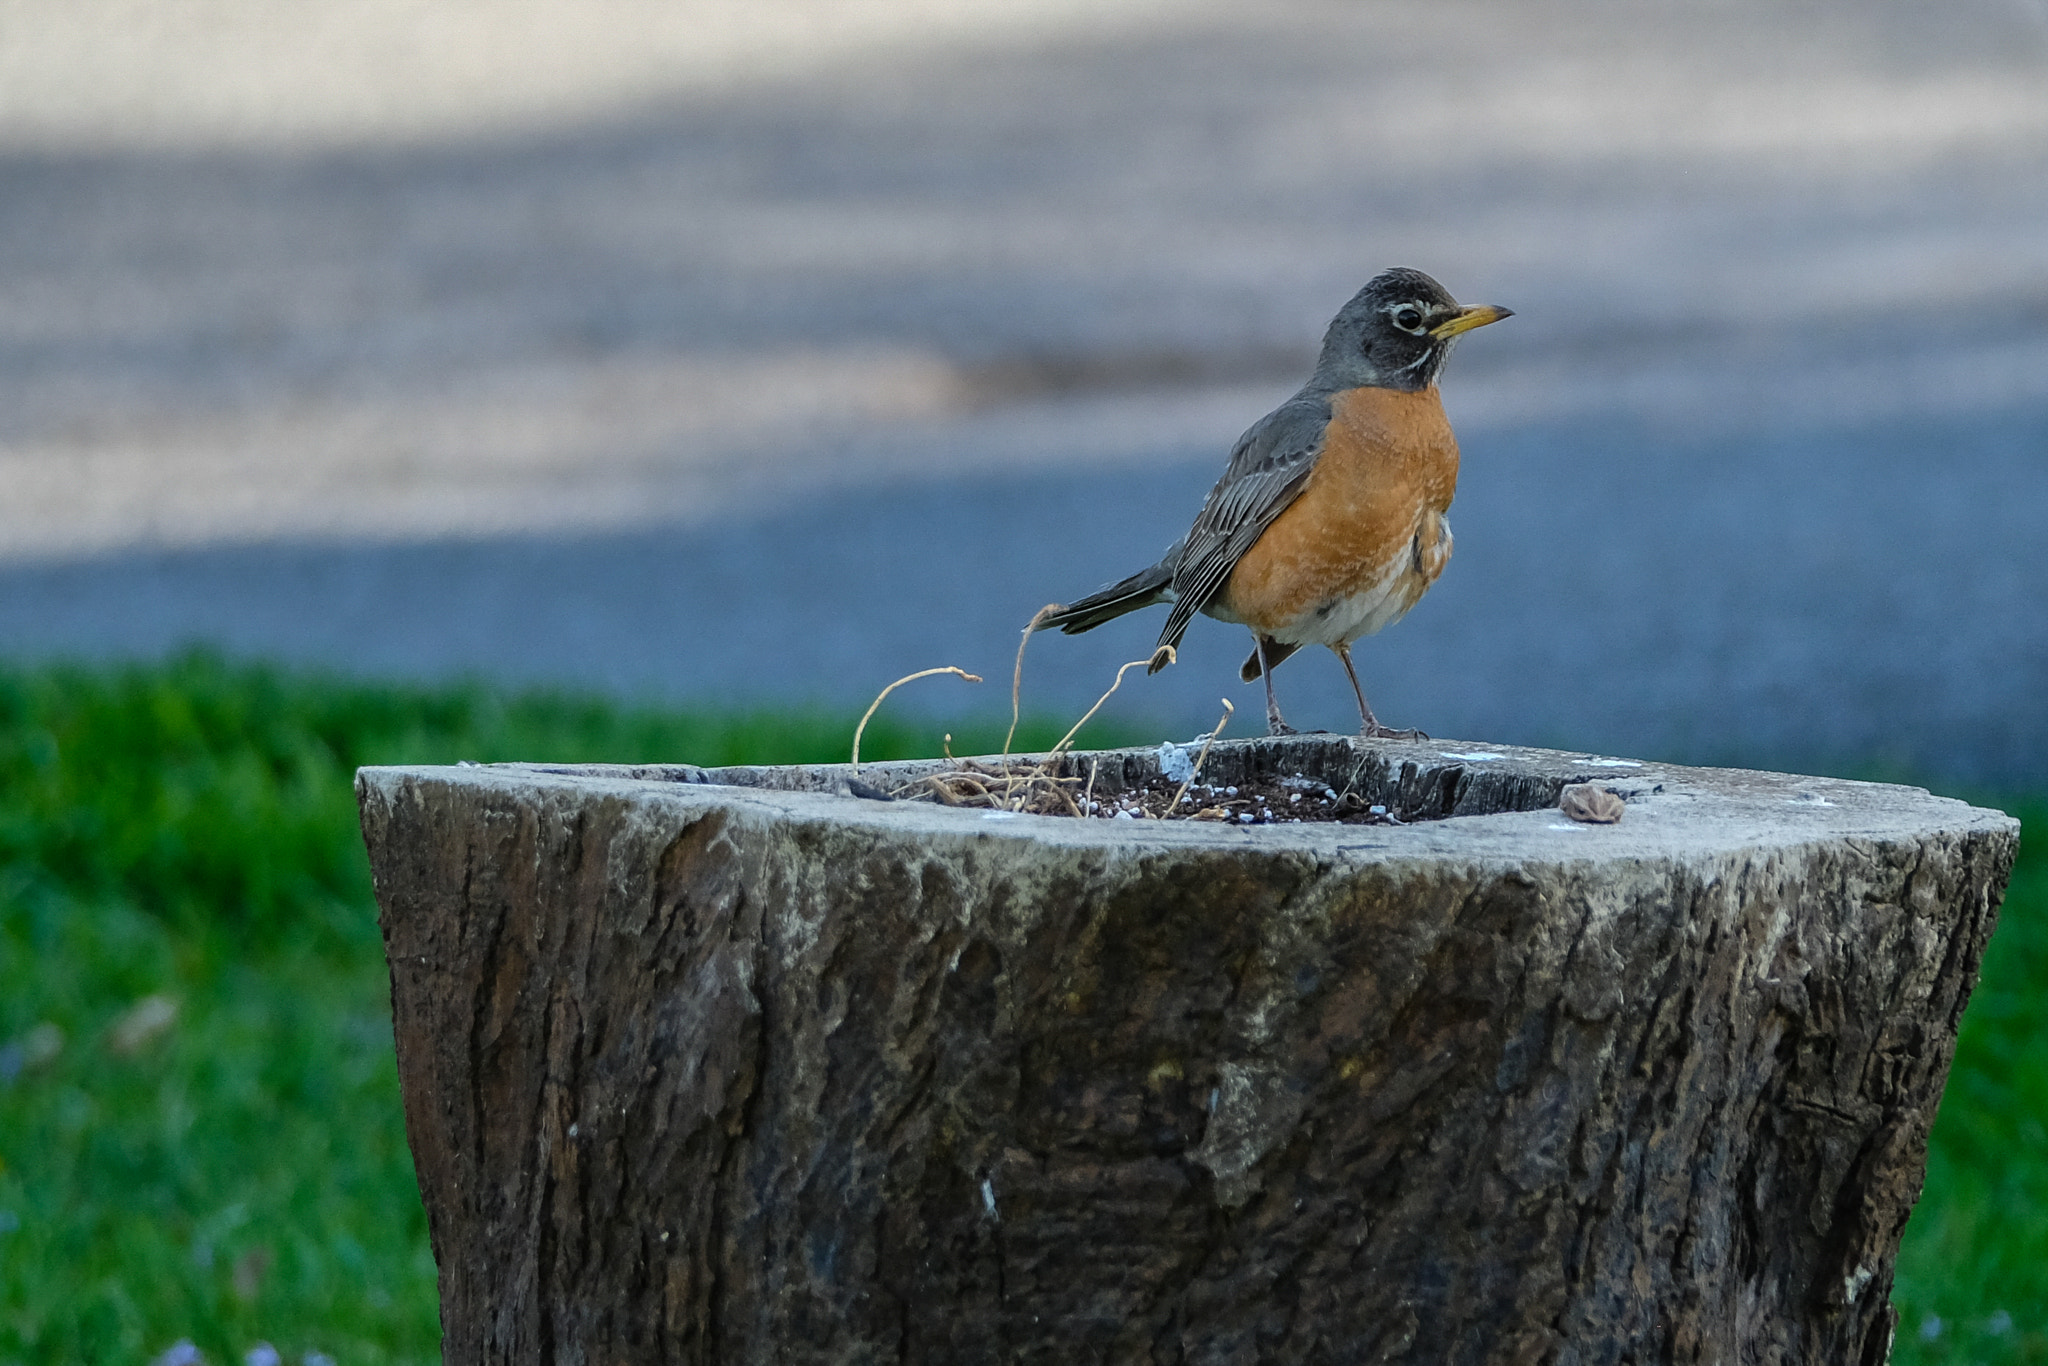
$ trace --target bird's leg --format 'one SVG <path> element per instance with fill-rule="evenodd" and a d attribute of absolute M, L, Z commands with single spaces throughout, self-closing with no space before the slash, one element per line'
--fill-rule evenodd
<path fill-rule="evenodd" d="M 1419 730 L 1411 729 L 1398 730 L 1387 728 L 1377 721 L 1366 700 L 1352 662 L 1348 643 L 1339 642 L 1331 646 L 1343 665 L 1353 688 L 1362 720 L 1361 734 L 1369 738 L 1387 738 L 1408 740 L 1427 739 L 1427 735 Z"/>
<path fill-rule="evenodd" d="M 1297 731 L 1286 724 L 1279 709 L 1272 680 L 1273 667 L 1277 662 L 1268 648 L 1278 644 L 1255 632 L 1255 637 L 1265 688 L 1269 736 L 1295 735 Z"/>

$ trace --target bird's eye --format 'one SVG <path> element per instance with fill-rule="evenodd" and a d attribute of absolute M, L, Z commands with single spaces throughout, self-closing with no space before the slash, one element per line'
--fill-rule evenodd
<path fill-rule="evenodd" d="M 1423 318 L 1421 312 L 1413 306 L 1403 306 L 1395 311 L 1392 316 L 1396 326 L 1406 331 L 1417 333 L 1422 331 Z"/>

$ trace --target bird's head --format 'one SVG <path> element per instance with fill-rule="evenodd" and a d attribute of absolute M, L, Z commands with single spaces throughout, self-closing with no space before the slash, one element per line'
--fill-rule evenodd
<path fill-rule="evenodd" d="M 1495 306 L 1462 306 L 1432 277 L 1411 268 L 1393 268 L 1376 276 L 1336 314 L 1326 334 L 1312 386 L 1332 391 L 1365 386 L 1407 391 L 1418 391 L 1434 385 L 1457 338 L 1466 332 L 1513 315 L 1510 310 Z"/>

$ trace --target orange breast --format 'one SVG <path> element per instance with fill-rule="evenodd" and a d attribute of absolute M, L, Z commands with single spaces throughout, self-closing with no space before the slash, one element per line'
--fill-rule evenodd
<path fill-rule="evenodd" d="M 1324 634 L 1348 640 L 1377 629 L 1406 611 L 1442 570 L 1450 540 L 1442 519 L 1455 493 L 1459 454 L 1435 387 L 1412 393 L 1372 388 L 1350 389 L 1332 397 L 1333 418 L 1323 450 L 1303 490 L 1238 563 L 1217 602 L 1217 614 L 1282 640 L 1325 644 Z M 1347 622 L 1365 627 L 1345 634 Z"/>

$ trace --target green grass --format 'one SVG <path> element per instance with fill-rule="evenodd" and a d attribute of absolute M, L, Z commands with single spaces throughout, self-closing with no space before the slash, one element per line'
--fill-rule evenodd
<path fill-rule="evenodd" d="M 189 658 L 168 666 L 96 671 L 0 669 L 0 1362 L 143 1362 L 184 1337 L 221 1364 L 268 1340 L 291 1362 L 318 1351 L 348 1366 L 438 1359 L 434 1270 L 402 1130 L 380 947 L 349 782 L 358 764 L 468 759 L 805 761 L 843 758 L 853 716 L 687 715 L 557 696 L 362 686 Z M 1898 1363 L 2048 1363 L 2048 1039 L 2036 1023 L 2048 994 L 2048 850 L 2025 850 L 1971 1010 L 1933 1145 L 1926 1196 L 1908 1229 L 1895 1295 L 1902 1314 Z M 124 1054 L 113 1047 L 123 1014 L 152 995 L 176 999 L 176 1023 Z M 932 752 L 939 736 L 884 716 L 869 728 L 865 751 L 876 758 Z M 957 753 L 995 749 L 1000 728 L 956 736 Z M 1055 732 L 1036 725 L 1021 743 L 1043 747 Z M 2048 809 L 2034 810 L 2028 829 L 2048 830 Z"/>
<path fill-rule="evenodd" d="M 2048 808 L 2035 804 L 2023 810 L 2023 846 L 1980 982 L 1964 1018 L 1956 1057 L 1932 1140 L 1925 1193 L 1906 1230 L 1893 1297 L 1901 1316 L 1893 1360 L 1900 1365 L 2048 1363 L 2048 1029 Z"/>
<path fill-rule="evenodd" d="M 239 667 L 198 655 L 161 668 L 0 671 L 0 1227 L 0 1362 L 143 1362 L 185 1337 L 220 1364 L 268 1340 L 292 1362 L 319 1351 L 348 1366 L 438 1360 L 435 1275 L 401 1121 L 380 940 L 353 806 L 352 771 L 363 763 L 540 760 L 820 761 L 845 758 L 855 717 L 822 714 L 705 716 L 626 708 L 580 698 L 362 686 Z M 121 1015 L 150 995 L 177 1001 L 176 1025 L 126 1055 L 110 1047 Z M 867 729 L 865 758 L 934 752 L 939 734 L 881 716 Z M 956 753 L 998 748 L 1000 726 L 956 736 Z M 1043 724 L 1026 726 L 1018 743 L 1045 746 L 1059 734 Z"/>

